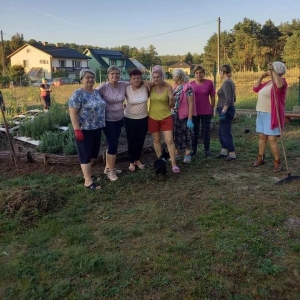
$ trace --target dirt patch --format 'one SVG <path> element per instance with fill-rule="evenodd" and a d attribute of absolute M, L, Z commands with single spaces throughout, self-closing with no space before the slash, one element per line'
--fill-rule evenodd
<path fill-rule="evenodd" d="M 82 175 L 79 163 L 73 164 L 47 164 L 32 162 L 26 162 L 18 161 L 18 170 L 10 159 L 0 159 L 0 167 L 2 175 L 6 178 L 10 178 L 22 175 L 31 174 L 59 174 Z M 118 155 L 116 164 L 119 169 L 128 170 L 127 147 L 127 142 L 125 132 L 122 131 L 119 141 L 119 148 L 118 146 L 119 153 L 123 153 L 122 155 Z M 144 149 L 141 161 L 147 165 L 152 166 L 155 159 L 155 154 L 153 148 L 153 141 L 151 135 L 147 134 L 144 145 Z M 0 151 L 10 151 L 10 150 L 7 138 L 5 134 L 0 134 Z M 20 145 L 29 151 L 38 153 L 33 146 L 19 141 L 13 140 L 14 146 Z M 96 163 L 93 169 L 93 174 L 102 174 L 105 163 L 102 161 Z M 106 147 L 106 142 L 103 137 L 101 142 L 100 152 L 105 151 Z"/>

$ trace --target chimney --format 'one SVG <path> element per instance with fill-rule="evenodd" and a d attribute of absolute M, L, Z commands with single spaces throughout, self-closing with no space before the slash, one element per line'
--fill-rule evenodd
<path fill-rule="evenodd" d="M 45 46 L 49 45 L 48 44 L 48 42 L 44 41 L 43 44 Z"/>

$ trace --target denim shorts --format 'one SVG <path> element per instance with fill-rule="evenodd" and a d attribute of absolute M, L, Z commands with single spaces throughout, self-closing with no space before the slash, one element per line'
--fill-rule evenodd
<path fill-rule="evenodd" d="M 272 130 L 271 127 L 271 113 L 266 112 L 262 112 L 258 111 L 257 113 L 256 126 L 256 132 L 266 134 L 264 135 L 273 136 L 280 136 L 280 131 L 278 127 Z"/>

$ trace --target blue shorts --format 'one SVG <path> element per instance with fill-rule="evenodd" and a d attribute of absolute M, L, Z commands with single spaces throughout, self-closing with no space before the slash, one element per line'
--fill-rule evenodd
<path fill-rule="evenodd" d="M 271 127 L 271 113 L 266 112 L 262 112 L 258 111 L 257 113 L 256 126 L 256 132 L 266 134 L 264 135 L 273 136 L 280 136 L 280 131 L 278 127 L 272 130 Z"/>
<path fill-rule="evenodd" d="M 76 141 L 77 150 L 80 164 L 87 164 L 91 162 L 91 158 L 92 158 L 96 159 L 98 156 L 100 148 L 101 137 L 101 133 L 102 129 L 100 127 L 99 129 L 91 130 L 82 130 L 84 136 L 84 140 L 82 141 Z"/>

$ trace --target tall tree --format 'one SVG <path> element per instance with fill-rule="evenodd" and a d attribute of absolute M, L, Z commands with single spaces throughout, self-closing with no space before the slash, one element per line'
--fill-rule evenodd
<path fill-rule="evenodd" d="M 193 62 L 193 54 L 192 56 L 191 52 L 188 52 L 185 57 L 184 62 L 189 63 L 187 64 L 192 64 Z"/>
<path fill-rule="evenodd" d="M 17 50 L 17 49 L 21 47 L 26 43 L 24 39 L 23 34 L 16 33 L 16 34 L 11 37 L 10 45 L 10 49 L 12 53 L 13 52 Z"/>
<path fill-rule="evenodd" d="M 292 63 L 297 63 L 299 66 L 300 62 L 300 30 L 295 30 L 292 36 L 288 37 L 284 48 L 283 55 L 284 60 L 289 64 Z"/>
<path fill-rule="evenodd" d="M 248 71 L 254 69 L 254 59 L 259 47 L 259 39 L 260 35 L 261 25 L 255 21 L 247 18 L 244 18 L 243 22 L 239 22 L 239 23 L 235 25 L 232 31 L 234 35 L 235 40 L 233 44 L 234 48 L 232 60 L 233 62 L 240 71 Z"/>

